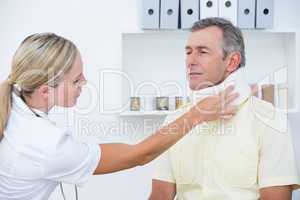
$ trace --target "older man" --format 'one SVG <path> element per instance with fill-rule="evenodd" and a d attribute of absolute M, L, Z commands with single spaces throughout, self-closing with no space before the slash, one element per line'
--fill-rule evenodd
<path fill-rule="evenodd" d="M 202 97 L 219 89 L 224 85 L 234 83 L 241 96 L 236 103 L 239 107 L 239 111 L 233 119 L 225 121 L 219 121 L 202 125 L 193 129 L 191 133 L 158 159 L 156 169 L 153 178 L 151 200 L 171 200 L 175 198 L 183 200 L 289 200 L 293 189 L 297 188 L 299 183 L 290 132 L 287 126 L 287 120 L 285 115 L 275 110 L 273 106 L 252 96 L 248 85 L 244 82 L 239 68 L 245 66 L 245 56 L 243 36 L 240 30 L 225 19 L 219 18 L 207 18 L 195 23 L 186 44 L 186 63 L 189 82 L 189 86 L 197 100 Z M 187 111 L 190 104 L 167 117 L 166 123 L 175 119 Z"/>

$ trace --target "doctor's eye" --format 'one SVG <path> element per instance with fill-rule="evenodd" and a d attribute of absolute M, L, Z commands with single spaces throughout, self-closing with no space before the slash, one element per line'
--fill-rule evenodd
<path fill-rule="evenodd" d="M 75 79 L 77 80 L 73 81 L 74 86 L 75 85 L 79 83 L 80 81 L 80 79 Z"/>

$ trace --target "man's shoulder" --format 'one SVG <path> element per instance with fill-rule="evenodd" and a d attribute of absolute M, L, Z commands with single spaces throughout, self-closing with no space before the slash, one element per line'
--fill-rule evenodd
<path fill-rule="evenodd" d="M 260 99 L 254 96 L 250 98 L 249 105 L 250 111 L 253 113 L 255 122 L 261 122 L 263 125 L 276 130 L 277 131 L 282 132 L 286 132 L 287 130 L 287 123 L 288 125 L 287 119 L 287 115 L 284 111 L 277 108 L 272 104 L 266 101 Z"/>

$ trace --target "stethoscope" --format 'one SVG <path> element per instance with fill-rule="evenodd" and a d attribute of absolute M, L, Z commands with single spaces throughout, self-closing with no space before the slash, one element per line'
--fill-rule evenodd
<path fill-rule="evenodd" d="M 63 199 L 66 200 L 66 196 L 64 190 L 62 182 L 60 182 L 60 189 Z M 28 107 L 36 117 L 41 118 L 45 119 L 44 118 L 31 108 L 28 106 Z M 74 186 L 76 200 L 78 200 L 78 189 L 76 183 Z M 48 120 L 50 119 L 46 119 L 44 120 Z"/>
<path fill-rule="evenodd" d="M 29 109 L 36 117 L 41 118 L 45 120 L 49 121 L 49 119 L 46 119 L 39 114 L 31 108 L 32 107 L 27 106 Z M 60 184 L 60 188 L 61 194 L 64 200 L 66 200 L 66 196 L 64 190 L 62 182 L 58 183 Z M 74 186 L 75 192 L 75 194 L 76 200 L 80 199 L 78 197 L 78 189 L 76 183 Z M 26 104 L 24 98 L 23 99 L 22 95 L 18 95 L 15 91 L 16 95 L 17 95 L 22 99 L 25 104 Z"/>

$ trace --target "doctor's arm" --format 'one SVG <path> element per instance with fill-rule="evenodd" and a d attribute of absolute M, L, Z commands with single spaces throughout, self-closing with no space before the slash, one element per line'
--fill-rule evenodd
<path fill-rule="evenodd" d="M 193 107 L 186 113 L 171 123 L 161 128 L 153 135 L 141 142 L 135 145 L 123 144 L 119 143 L 113 144 L 100 144 L 101 152 L 101 159 L 94 173 L 95 174 L 103 174 L 110 173 L 146 164 L 153 160 L 174 144 L 185 135 L 194 127 L 202 122 L 215 120 L 221 118 L 229 118 L 236 113 L 236 106 L 230 106 L 233 100 L 237 99 L 238 94 L 232 92 L 234 88 L 229 86 L 225 91 L 215 96 L 208 97 L 201 101 Z"/>

